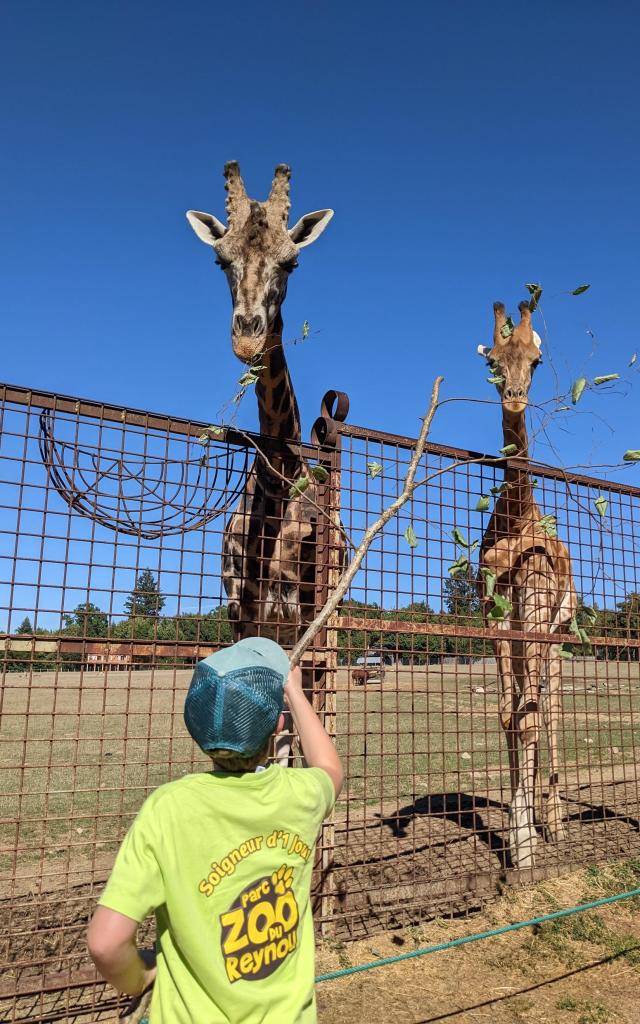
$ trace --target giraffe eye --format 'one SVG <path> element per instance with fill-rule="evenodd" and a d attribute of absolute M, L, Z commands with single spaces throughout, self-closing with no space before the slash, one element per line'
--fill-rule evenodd
<path fill-rule="evenodd" d="M 291 273 L 298 265 L 297 257 L 287 261 L 281 264 L 281 268 L 287 272 L 287 273 Z"/>
<path fill-rule="evenodd" d="M 228 270 L 232 265 L 230 261 L 226 260 L 219 256 L 218 256 L 214 262 L 224 271 Z"/>

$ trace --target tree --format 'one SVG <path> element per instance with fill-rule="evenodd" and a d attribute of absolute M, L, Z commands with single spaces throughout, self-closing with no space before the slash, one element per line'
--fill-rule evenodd
<path fill-rule="evenodd" d="M 108 637 L 109 621 L 108 615 L 91 602 L 86 602 L 77 606 L 72 613 L 63 614 L 64 632 L 69 635 L 80 637 Z"/>
<path fill-rule="evenodd" d="M 617 604 L 617 617 L 618 634 L 631 641 L 638 641 L 640 637 L 640 593 L 630 591 L 622 601 Z M 619 652 L 629 661 L 638 661 L 640 652 L 637 646 L 631 646 Z"/>
<path fill-rule="evenodd" d="M 18 627 L 16 631 L 17 634 L 33 634 L 34 630 L 30 619 L 27 615 Z"/>
<path fill-rule="evenodd" d="M 125 612 L 130 616 L 158 617 L 166 602 L 166 598 L 162 595 L 158 582 L 150 569 L 144 569 L 137 577 L 134 589 L 124 605 Z"/>
<path fill-rule="evenodd" d="M 445 579 L 443 586 L 445 604 L 447 611 L 457 619 L 469 620 L 479 615 L 481 608 L 481 602 L 480 593 L 477 581 L 471 574 L 470 566 L 466 575 L 461 574 Z M 467 620 L 462 624 L 468 624 Z"/>

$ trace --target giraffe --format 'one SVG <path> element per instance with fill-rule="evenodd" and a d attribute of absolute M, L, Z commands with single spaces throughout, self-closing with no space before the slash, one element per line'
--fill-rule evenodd
<path fill-rule="evenodd" d="M 483 601 L 486 622 L 493 632 L 497 664 L 500 720 L 507 742 L 510 769 L 509 848 L 512 864 L 518 868 L 533 868 L 537 838 L 534 816 L 535 791 L 542 715 L 547 734 L 549 754 L 549 780 L 545 811 L 547 838 L 555 842 L 566 838 L 559 789 L 558 731 L 561 709 L 561 658 L 558 645 L 537 640 L 513 641 L 499 638 L 503 630 L 516 630 L 525 633 L 557 634 L 570 621 L 578 606 L 569 552 L 560 540 L 549 535 L 540 523 L 542 516 L 534 497 L 531 478 L 525 467 L 508 465 L 505 470 L 505 489 L 499 496 L 481 544 L 480 564 L 485 590 Z M 532 327 L 530 303 L 519 304 L 521 318 L 511 334 L 503 303 L 495 303 L 493 348 L 477 347 L 480 354 L 486 357 L 496 378 L 501 402 L 504 445 L 515 445 L 517 458 L 528 459 L 528 438 L 525 416 L 533 373 L 541 360 L 541 340 Z M 495 591 L 510 602 L 512 610 L 499 620 L 488 617 L 493 603 L 487 593 L 487 576 L 495 580 Z"/>
<path fill-rule="evenodd" d="M 292 227 L 288 228 L 290 168 L 283 164 L 277 165 L 269 197 L 264 203 L 248 198 L 237 162 L 225 164 L 227 227 L 210 214 L 192 210 L 185 215 L 199 239 L 214 249 L 216 261 L 226 275 L 232 298 L 231 342 L 236 357 L 254 369 L 258 378 L 255 385 L 261 434 L 288 443 L 266 453 L 275 472 L 258 456 L 253 463 L 237 508 L 224 529 L 222 553 L 222 578 L 228 601 L 228 612 L 235 640 L 260 633 L 286 646 L 295 643 L 302 625 L 312 619 L 314 610 L 316 510 L 307 497 L 315 500 L 317 485 L 296 448 L 301 440 L 300 415 L 282 343 L 283 322 L 281 312 L 289 276 L 297 265 L 299 251 L 317 240 L 331 219 L 334 211 L 326 209 L 306 214 Z M 307 491 L 290 499 L 289 487 L 277 473 L 292 481 L 306 474 L 310 481 Z M 277 743 L 278 760 L 287 761 L 289 753 L 287 740 Z"/>

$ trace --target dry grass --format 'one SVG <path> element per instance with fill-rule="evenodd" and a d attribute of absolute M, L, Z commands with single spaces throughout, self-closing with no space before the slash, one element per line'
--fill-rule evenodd
<path fill-rule="evenodd" d="M 182 723 L 183 702 L 190 678 L 190 671 L 157 670 L 71 673 L 7 674 L 0 727 L 0 867 L 5 887 L 17 869 L 13 850 L 18 849 L 21 873 L 40 860 L 46 865 L 110 853 L 147 792 L 170 779 L 204 766 Z M 338 670 L 336 738 L 347 767 L 348 787 L 344 797 L 352 810 L 412 797 L 416 792 L 505 791 L 508 785 L 504 744 L 498 721 L 495 664 L 491 661 L 468 664 L 389 669 L 383 686 L 350 687 L 347 669 Z M 635 775 L 640 746 L 638 665 L 575 661 L 565 673 L 560 754 L 567 783 L 586 778 L 601 780 L 617 770 Z"/>
<path fill-rule="evenodd" d="M 374 1019 L 396 1024 L 477 1024 L 484 1021 L 501 1024 L 638 1024 L 637 986 L 640 980 L 640 900 L 631 900 L 599 911 L 570 917 L 536 929 L 528 929 L 318 985 L 319 1021 L 323 1024 L 356 1024 Z M 436 920 L 425 926 L 394 932 L 345 946 L 328 941 L 319 945 L 318 972 L 325 972 L 389 956 L 546 913 L 640 883 L 640 863 L 635 861 L 575 873 L 533 888 L 509 891 L 488 910 L 470 920 Z"/>

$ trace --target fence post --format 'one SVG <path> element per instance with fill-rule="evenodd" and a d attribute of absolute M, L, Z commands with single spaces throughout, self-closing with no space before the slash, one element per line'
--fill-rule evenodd
<path fill-rule="evenodd" d="M 329 391 L 324 396 L 321 407 L 321 414 L 314 424 L 311 437 L 312 443 L 319 446 L 318 459 L 329 474 L 327 482 L 319 488 L 318 503 L 325 514 L 318 515 L 315 552 L 316 566 L 315 613 L 322 608 L 338 581 L 344 554 L 344 543 L 341 532 L 341 442 L 338 425 L 346 418 L 349 406 L 348 396 L 342 392 Z M 322 718 L 328 734 L 336 741 L 336 698 L 338 655 L 338 637 L 335 614 L 313 640 L 313 706 Z M 333 876 L 335 841 L 335 827 L 333 816 L 323 824 L 320 842 L 320 854 L 316 862 L 314 884 L 314 909 L 319 911 L 321 934 L 325 936 L 332 934 L 335 929 L 334 915 L 335 893 Z"/>

